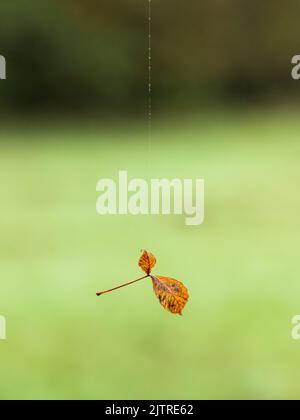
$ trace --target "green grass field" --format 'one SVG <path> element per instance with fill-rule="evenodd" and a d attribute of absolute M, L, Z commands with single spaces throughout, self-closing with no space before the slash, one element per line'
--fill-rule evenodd
<path fill-rule="evenodd" d="M 180 122 L 171 119 L 155 126 L 150 154 L 146 131 L 130 124 L 104 128 L 87 126 L 51 129 L 28 127 L 2 130 L 0 162 L 1 195 L 0 244 L 0 313 L 6 316 L 8 340 L 0 342 L 0 398 L 118 399 L 287 398 L 300 398 L 300 342 L 291 340 L 291 318 L 300 312 L 300 222 L 299 116 L 295 114 L 266 112 L 259 114 L 232 114 L 194 118 Z M 129 177 L 204 177 L 206 184 L 206 216 L 204 226 L 188 227 L 184 225 L 184 216 L 116 216 L 102 217 L 96 214 L 96 182 L 102 177 L 116 177 L 120 169 L 129 170 Z M 186 284 L 191 296 L 183 317 L 175 316 L 163 310 L 153 293 L 149 279 L 100 298 L 95 297 L 96 291 L 136 278 L 141 274 L 137 264 L 140 248 L 151 250 L 158 258 L 156 274 L 173 276 Z"/>

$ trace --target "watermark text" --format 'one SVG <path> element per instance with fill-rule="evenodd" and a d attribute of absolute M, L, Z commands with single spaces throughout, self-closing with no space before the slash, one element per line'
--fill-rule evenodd
<path fill-rule="evenodd" d="M 300 78 L 300 55 L 295 55 L 294 57 L 293 55 L 292 62 L 293 67 L 292 70 L 292 78 L 295 80 L 299 80 Z"/>
<path fill-rule="evenodd" d="M 5 340 L 6 338 L 6 320 L 4 316 L 0 315 L 0 340 Z"/>
<path fill-rule="evenodd" d="M 96 190 L 100 193 L 96 205 L 96 210 L 99 215 L 114 215 L 118 214 L 125 215 L 129 214 L 134 215 L 185 215 L 185 224 L 192 226 L 201 225 L 204 220 L 204 180 L 202 179 L 161 179 L 153 179 L 149 182 L 141 178 L 136 178 L 129 180 L 127 171 L 119 171 L 118 181 L 109 178 L 101 179 L 97 182 Z"/>
<path fill-rule="evenodd" d="M 6 78 L 6 60 L 4 56 L 0 55 L 0 80 L 5 80 Z"/>

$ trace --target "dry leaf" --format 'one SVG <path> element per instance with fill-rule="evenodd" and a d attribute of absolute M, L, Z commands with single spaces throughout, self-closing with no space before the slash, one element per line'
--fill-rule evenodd
<path fill-rule="evenodd" d="M 182 312 L 189 298 L 188 290 L 182 283 L 172 278 L 155 275 L 152 275 L 151 272 L 156 263 L 156 259 L 153 254 L 145 250 L 139 260 L 139 266 L 146 274 L 146 275 L 138 279 L 122 284 L 119 286 L 97 293 L 97 297 L 102 295 L 124 287 L 147 278 L 151 276 L 154 291 L 159 300 L 161 305 L 167 310 L 172 313 L 182 315 Z"/>
<path fill-rule="evenodd" d="M 151 277 L 153 284 L 153 289 L 161 304 L 165 309 L 173 313 L 182 315 L 182 311 L 184 308 L 189 298 L 188 290 L 182 283 L 172 278 L 153 275 L 149 276 Z"/>
<path fill-rule="evenodd" d="M 144 250 L 142 255 L 139 260 L 139 267 L 148 275 L 150 275 L 151 272 L 156 263 L 156 258 L 149 252 L 145 250 Z"/>

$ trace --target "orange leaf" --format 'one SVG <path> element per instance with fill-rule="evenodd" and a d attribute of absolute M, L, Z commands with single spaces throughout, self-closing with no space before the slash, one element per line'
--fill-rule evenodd
<path fill-rule="evenodd" d="M 140 259 L 139 260 L 139 267 L 148 275 L 150 275 L 152 269 L 155 265 L 156 263 L 156 259 L 153 254 L 145 250 L 144 251 Z"/>
<path fill-rule="evenodd" d="M 159 300 L 161 305 L 167 310 L 175 314 L 182 315 L 182 311 L 184 308 L 189 298 L 188 290 L 182 283 L 174 279 L 167 277 L 157 276 L 151 275 L 153 286 L 154 291 Z"/>
<path fill-rule="evenodd" d="M 154 291 L 159 300 L 161 305 L 167 310 L 172 313 L 182 315 L 182 312 L 189 298 L 188 291 L 184 284 L 172 278 L 152 275 L 151 272 L 156 263 L 156 259 L 153 254 L 145 250 L 139 260 L 139 266 L 146 274 L 145 276 L 122 284 L 116 287 L 98 293 L 95 295 L 99 296 L 103 295 L 150 277 L 151 277 Z"/>

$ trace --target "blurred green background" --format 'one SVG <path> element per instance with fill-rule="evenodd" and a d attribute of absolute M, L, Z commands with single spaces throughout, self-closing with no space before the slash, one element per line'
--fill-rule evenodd
<path fill-rule="evenodd" d="M 0 399 L 168 399 L 299 398 L 299 361 L 300 343 L 291 339 L 291 318 L 300 312 L 299 256 L 300 228 L 299 112 L 300 84 L 291 80 L 291 57 L 300 51 L 298 28 L 299 2 L 254 1 L 153 1 L 153 135 L 150 158 L 147 125 L 147 1 L 128 0 L 18 1 L 0 4 L 0 54 L 6 56 L 8 80 L 0 82 L 0 174 L 1 178 L 0 259 L 0 313 L 6 317 L 8 340 L 0 342 Z M 130 177 L 161 177 L 204 178 L 206 183 L 206 218 L 203 226 L 185 227 L 184 216 L 120 216 L 102 217 L 96 214 L 96 182 L 102 177 L 116 177 L 120 169 L 128 170 Z M 158 258 L 156 274 L 172 276 L 186 283 L 191 297 L 182 318 L 165 312 L 153 294 L 149 280 L 99 298 L 94 293 L 140 276 L 137 264 L 140 248 L 150 249 Z"/>

